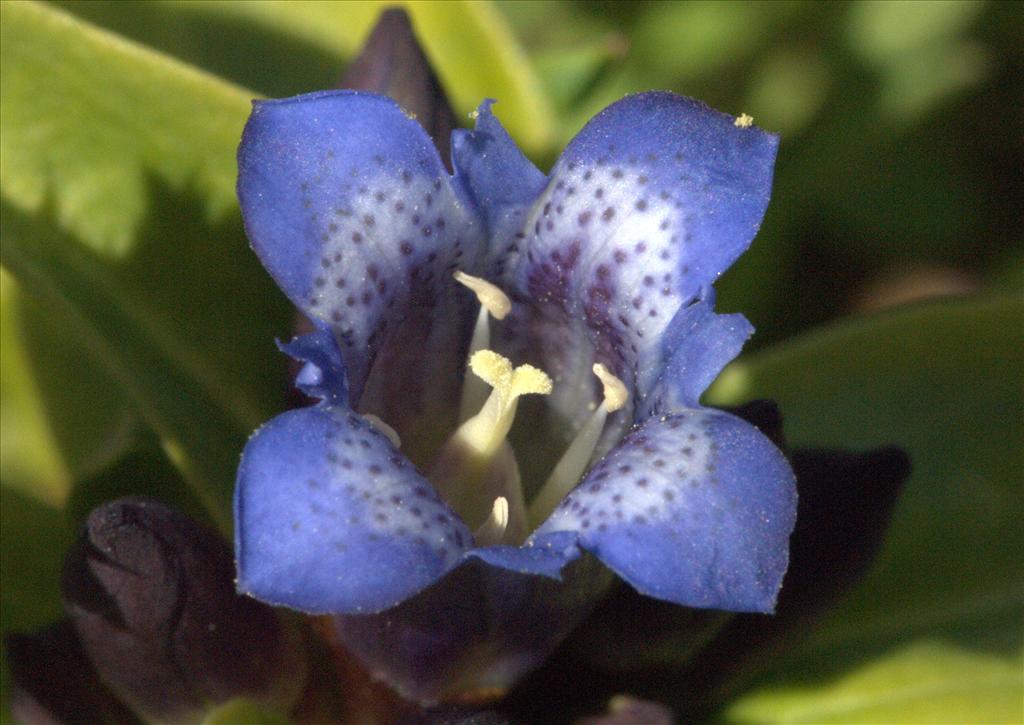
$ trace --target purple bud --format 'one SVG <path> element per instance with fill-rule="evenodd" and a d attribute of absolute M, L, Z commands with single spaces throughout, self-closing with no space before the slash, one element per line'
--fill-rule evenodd
<path fill-rule="evenodd" d="M 382 12 L 360 54 L 350 64 L 340 82 L 339 87 L 373 92 L 389 96 L 415 117 L 434 141 L 446 166 L 451 170 L 450 149 L 450 134 L 457 124 L 455 115 L 441 85 L 413 31 L 411 20 L 404 9 L 392 8 Z"/>
<path fill-rule="evenodd" d="M 201 717 L 208 707 L 235 697 L 245 697 L 277 707 L 289 706 L 305 679 L 304 661 L 294 637 L 271 608 L 235 593 L 233 559 L 226 544 L 215 533 L 156 501 L 128 498 L 94 508 L 86 522 L 84 535 L 66 557 L 62 581 L 65 605 L 86 652 L 103 680 L 121 699 L 146 719 L 180 721 Z"/>

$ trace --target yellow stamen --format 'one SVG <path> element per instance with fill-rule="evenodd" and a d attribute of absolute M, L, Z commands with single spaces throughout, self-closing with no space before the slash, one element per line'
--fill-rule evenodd
<path fill-rule="evenodd" d="M 475 326 L 469 349 L 469 356 L 490 346 L 490 316 L 500 321 L 511 311 L 511 301 L 498 287 L 483 279 L 465 273 L 457 269 L 453 274 L 456 281 L 475 292 L 481 306 Z M 484 403 L 488 394 L 487 387 L 475 376 L 467 374 L 464 379 L 460 406 L 460 423 L 468 420 Z"/>
<path fill-rule="evenodd" d="M 475 531 L 474 536 L 477 546 L 489 546 L 501 543 L 508 528 L 509 518 L 509 502 L 503 495 L 495 499 L 489 518 Z"/>
<path fill-rule="evenodd" d="M 592 370 L 602 383 L 604 399 L 602 404 L 596 408 L 581 428 L 553 470 L 547 481 L 530 504 L 528 518 L 533 526 L 539 525 L 554 509 L 557 505 L 575 486 L 588 467 L 609 414 L 622 408 L 628 400 L 628 390 L 622 381 L 611 373 L 602 363 L 596 363 Z"/>
<path fill-rule="evenodd" d="M 628 398 L 628 392 L 623 382 L 615 376 L 601 363 L 595 363 L 592 368 L 593 373 L 598 377 L 603 386 L 603 394 L 604 398 L 603 405 L 608 412 L 615 412 L 624 406 Z"/>
<path fill-rule="evenodd" d="M 514 367 L 508 359 L 490 350 L 479 350 L 471 356 L 469 364 L 471 372 L 493 388 L 477 414 L 471 417 L 460 426 L 442 448 L 429 476 L 444 499 L 454 504 L 458 513 L 470 524 L 489 521 L 495 499 L 502 498 L 508 511 L 501 540 L 520 542 L 526 533 L 526 515 L 518 466 L 513 452 L 506 439 L 513 422 L 520 396 L 530 394 L 550 394 L 553 383 L 544 372 L 530 365 Z"/>
<path fill-rule="evenodd" d="M 511 310 L 511 302 L 507 295 L 499 288 L 487 280 L 464 273 L 459 269 L 452 274 L 457 281 L 474 292 L 482 307 L 486 309 L 491 316 L 498 320 L 504 319 Z"/>
<path fill-rule="evenodd" d="M 508 359 L 490 350 L 479 350 L 469 359 L 472 372 L 494 388 L 478 414 L 465 422 L 453 437 L 481 456 L 491 456 L 505 439 L 511 427 L 517 407 L 519 397 L 528 394 L 550 394 L 552 387 L 551 379 L 542 371 L 530 365 L 522 365 L 514 369 Z"/>

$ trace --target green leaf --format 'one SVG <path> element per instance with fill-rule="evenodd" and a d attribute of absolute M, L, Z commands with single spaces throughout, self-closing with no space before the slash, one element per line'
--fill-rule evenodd
<path fill-rule="evenodd" d="M 725 719 L 732 722 L 753 723 L 890 723 L 1012 723 L 1021 721 L 1023 691 L 1020 664 L 935 641 L 920 641 L 903 647 L 895 647 L 891 653 L 850 671 L 819 687 L 796 685 L 782 689 L 764 689 L 742 698 L 727 710 Z"/>
<path fill-rule="evenodd" d="M 875 686 L 897 668 L 908 684 L 902 696 L 913 700 L 917 691 L 937 701 L 968 702 L 961 685 L 976 678 L 1000 690 L 999 703 L 1019 692 L 1024 573 L 1021 568 L 1024 452 L 1024 305 L 1017 297 L 915 306 L 869 319 L 839 324 L 742 360 L 725 371 L 708 396 L 714 403 L 732 403 L 755 397 L 775 398 L 784 413 L 787 436 L 792 446 L 834 446 L 859 449 L 888 444 L 902 445 L 910 454 L 914 471 L 895 513 L 887 540 L 872 572 L 847 601 L 798 649 L 780 675 L 784 681 L 738 701 L 730 711 L 740 719 L 786 720 L 792 698 L 802 698 L 810 720 L 862 721 L 884 705 Z M 847 720 L 841 702 L 834 713 L 825 709 L 829 692 L 848 699 L 858 698 Z M 953 662 L 947 670 L 922 666 L 931 660 L 920 654 L 932 645 L 945 649 L 932 663 Z M 976 720 L 988 711 L 966 709 L 948 714 L 951 719 Z M 1018 690 L 1007 689 L 1006 667 L 1016 667 Z M 780 704 L 769 713 L 760 703 Z M 1012 636 L 993 635 L 1007 629 Z"/>
<path fill-rule="evenodd" d="M 609 33 L 600 38 L 572 46 L 558 46 L 535 53 L 534 58 L 537 71 L 554 103 L 562 110 L 573 111 L 575 105 L 581 102 L 588 91 L 600 82 L 602 75 L 614 64 L 621 61 L 628 51 L 628 42 L 621 35 Z"/>
<path fill-rule="evenodd" d="M 3 306 L 0 315 L 0 343 L 2 347 L 0 394 L 0 476 L 5 484 L 54 506 L 65 502 L 74 482 L 90 475 L 114 462 L 132 446 L 140 432 L 138 417 L 105 370 L 82 352 L 75 339 L 31 297 L 27 296 L 7 270 L 0 269 Z"/>
<path fill-rule="evenodd" d="M 137 47 L 47 7 L 24 3 L 3 3 L 1 126 L 4 262 L 26 296 L 45 313 L 49 326 L 32 325 L 26 337 L 34 382 L 54 431 L 71 405 L 68 370 L 79 371 L 79 359 L 96 363 L 113 384 L 90 391 L 97 399 L 130 400 L 135 415 L 155 431 L 164 448 L 221 528 L 229 528 L 230 493 L 238 454 L 248 433 L 282 406 L 284 361 L 272 346 L 272 336 L 288 334 L 288 307 L 247 246 L 234 197 L 234 151 L 248 112 L 248 93 L 154 53 Z M 70 429 L 92 430 L 80 417 Z M 100 414 L 106 407 L 99 403 L 88 406 Z"/>
<path fill-rule="evenodd" d="M 63 512 L 24 494 L 4 480 L 0 480 L 0 623 L 0 632 L 31 632 L 51 623 L 62 615 L 59 592 L 59 582 L 64 550 L 71 542 L 71 531 Z M 0 649 L 0 693 L 4 704 L 0 710 L 0 720 L 8 721 L 6 706 L 9 674 L 6 664 L 6 647 Z"/>
<path fill-rule="evenodd" d="M 70 482 L 70 476 L 60 454 L 40 396 L 18 324 L 18 313 L 21 306 L 20 291 L 15 280 L 4 270 L 0 269 L 0 347 L 3 351 L 0 361 L 0 480 L 26 494 L 55 506 L 66 497 Z"/>
<path fill-rule="evenodd" d="M 146 213 L 148 172 L 179 191 L 191 185 L 201 193 L 207 218 L 216 218 L 234 206 L 235 150 L 252 94 L 75 20 L 70 16 L 35 3 L 15 2 L 2 4 L 3 19 L 0 37 L 3 61 L 0 151 L 5 159 L 0 178 L 5 198 L 25 211 L 39 211 L 52 193 L 59 222 L 97 252 L 115 259 L 130 253 Z"/>
<path fill-rule="evenodd" d="M 64 550 L 71 541 L 71 529 L 64 514 L 60 509 L 40 503 L 18 492 L 9 486 L 3 486 L 0 513 L 3 535 L 0 539 L 0 629 L 5 632 L 12 630 L 29 631 L 47 625 L 62 615 L 59 592 L 59 582 Z"/>
<path fill-rule="evenodd" d="M 235 699 L 218 706 L 208 713 L 203 721 L 203 725 L 286 725 L 290 721 L 280 714 L 267 709 L 263 706 L 244 699 Z"/>
<path fill-rule="evenodd" d="M 457 110 L 466 114 L 488 96 L 501 100 L 497 111 L 515 139 L 530 153 L 547 152 L 554 141 L 554 115 L 540 83 L 503 16 L 488 2 L 454 0 L 446 2 L 271 2 L 249 3 L 225 2 L 174 2 L 125 6 L 122 2 L 68 3 L 68 10 L 252 87 L 274 95 L 288 95 L 327 88 L 336 83 L 345 62 L 355 54 L 382 9 L 403 4 L 413 18 L 414 27 Z"/>

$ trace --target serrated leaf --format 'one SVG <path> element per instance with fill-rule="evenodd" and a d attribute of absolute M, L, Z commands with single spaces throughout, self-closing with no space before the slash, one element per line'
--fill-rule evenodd
<path fill-rule="evenodd" d="M 234 207 L 235 150 L 252 94 L 81 22 L 64 13 L 32 2 L 4 2 L 0 39 L 4 71 L 0 85 L 0 151 L 4 159 L 0 180 L 5 198 L 24 211 L 39 211 L 52 194 L 58 221 L 94 250 L 113 259 L 127 255 L 138 241 L 137 234 L 147 211 L 147 173 L 178 190 L 191 186 L 199 191 L 207 218 L 215 218 Z"/>
<path fill-rule="evenodd" d="M 138 413 L 158 436 L 163 446 L 212 517 L 225 531 L 230 530 L 230 501 L 235 461 L 247 435 L 243 425 L 215 400 L 191 372 L 172 356 L 154 335 L 149 325 L 130 310 L 100 263 L 52 226 L 49 218 L 28 218 L 5 206 L 3 210 L 3 262 L 32 293 L 34 301 L 55 317 L 67 322 L 83 352 L 101 362 L 118 387 L 118 393 L 128 396 Z M 145 492 L 145 481 L 139 481 L 140 493 Z"/>
<path fill-rule="evenodd" d="M 756 712 L 755 720 L 788 720 L 785 708 L 769 711 L 756 703 L 791 703 L 802 697 L 812 720 L 827 719 L 828 693 L 845 692 L 849 683 L 883 681 L 890 665 L 938 701 L 977 702 L 979 710 L 963 709 L 950 717 L 974 721 L 986 713 L 981 700 L 963 699 L 959 683 L 986 676 L 975 662 L 1016 668 L 1018 690 L 1006 690 L 1006 676 L 995 678 L 1003 701 L 1019 692 L 1024 576 L 1021 566 L 1024 450 L 1024 304 L 1018 297 L 919 305 L 869 319 L 840 324 L 746 358 L 727 369 L 709 395 L 716 404 L 763 396 L 778 400 L 784 415 L 787 436 L 792 446 L 839 446 L 858 449 L 893 443 L 909 451 L 914 471 L 895 513 L 888 538 L 874 569 L 849 599 L 808 638 L 778 675 L 783 681 L 750 696 L 754 705 L 742 698 L 729 712 Z M 876 689 L 854 690 L 859 703 L 847 720 L 837 704 L 837 721 L 857 721 L 885 705 Z M 934 641 L 947 648 L 959 646 L 947 676 L 913 648 Z M 1010 643 L 993 643 L 994 633 L 1008 630 Z"/>

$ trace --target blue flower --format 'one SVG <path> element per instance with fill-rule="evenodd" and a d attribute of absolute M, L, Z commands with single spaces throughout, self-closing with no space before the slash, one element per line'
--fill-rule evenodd
<path fill-rule="evenodd" d="M 316 331 L 281 347 L 304 364 L 297 383 L 320 404 L 283 413 L 254 433 L 243 454 L 235 493 L 238 588 L 262 600 L 311 613 L 343 615 L 339 632 L 356 653 L 403 692 L 422 701 L 477 687 L 506 687 L 556 644 L 601 595 L 613 573 L 644 594 L 685 606 L 771 612 L 788 562 L 788 541 L 795 519 L 795 479 L 784 457 L 758 430 L 732 415 L 700 406 L 701 394 L 753 331 L 743 316 L 715 314 L 712 283 L 751 243 L 768 203 L 777 138 L 689 99 L 666 93 L 632 95 L 602 111 L 574 138 L 547 177 L 525 159 L 485 103 L 477 110 L 475 130 L 454 133 L 450 175 L 426 133 L 391 100 L 372 94 L 338 91 L 256 103 L 239 149 L 239 196 L 251 245 L 285 293 L 313 321 Z"/>

